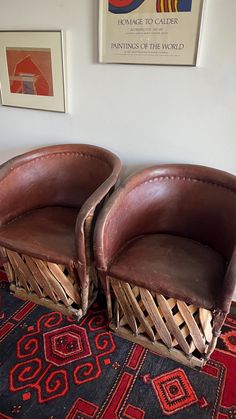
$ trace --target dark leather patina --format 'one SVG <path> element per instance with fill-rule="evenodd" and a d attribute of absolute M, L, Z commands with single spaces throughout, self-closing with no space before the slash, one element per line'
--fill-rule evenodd
<path fill-rule="evenodd" d="M 96 262 L 102 278 L 106 274 L 182 300 L 207 309 L 229 311 L 236 280 L 236 178 L 231 174 L 203 166 L 187 165 L 164 165 L 149 168 L 129 177 L 115 192 L 101 212 L 96 225 L 94 242 Z"/>
<path fill-rule="evenodd" d="M 46 147 L 29 152 L 8 161 L 0 167 L 0 245 L 15 251 L 53 262 L 78 266 L 80 274 L 80 280 L 83 285 L 86 281 L 87 262 L 86 257 L 85 224 L 87 218 L 103 200 L 107 193 L 111 192 L 117 180 L 121 166 L 119 158 L 109 151 L 99 147 L 85 144 L 66 144 Z"/>

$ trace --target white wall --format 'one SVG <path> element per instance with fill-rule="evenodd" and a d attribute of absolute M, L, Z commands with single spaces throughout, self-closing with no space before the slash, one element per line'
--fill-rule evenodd
<path fill-rule="evenodd" d="M 156 66 L 109 65 L 97 63 L 97 34 L 98 0 L 0 0 L 0 29 L 64 29 L 67 34 L 67 45 L 69 114 L 61 114 L 0 106 L 0 161 L 2 162 L 14 155 L 37 146 L 65 142 L 89 142 L 109 148 L 118 154 L 125 164 L 133 165 L 140 164 L 145 165 L 162 162 L 180 162 L 197 163 L 216 167 L 236 173 L 236 143 L 235 138 L 236 122 L 236 0 L 227 0 L 227 8 L 224 0 L 206 0 L 205 21 L 197 68 Z"/>

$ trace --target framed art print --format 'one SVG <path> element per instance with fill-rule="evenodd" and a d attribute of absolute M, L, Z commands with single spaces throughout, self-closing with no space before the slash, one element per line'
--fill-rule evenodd
<path fill-rule="evenodd" d="M 165 65 L 196 65 L 197 54 L 202 13 L 203 4 L 203 0 L 100 0 L 99 23 L 99 62 L 116 63 L 156 64 Z"/>
<path fill-rule="evenodd" d="M 61 112 L 65 112 L 65 88 L 63 58 L 62 31 L 0 31 L 0 84 L 2 105 L 12 106 Z"/>

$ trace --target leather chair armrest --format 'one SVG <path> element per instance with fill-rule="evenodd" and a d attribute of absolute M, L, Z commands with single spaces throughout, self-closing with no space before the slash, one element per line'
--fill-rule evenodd
<path fill-rule="evenodd" d="M 85 244 L 85 225 L 89 217 L 93 218 L 97 208 L 107 196 L 110 192 L 111 193 L 117 180 L 118 174 L 112 176 L 103 183 L 86 201 L 80 210 L 78 216 L 77 215 L 75 234 L 76 232 L 76 241 L 77 253 L 80 263 L 86 263 L 85 256 L 84 248 Z"/>

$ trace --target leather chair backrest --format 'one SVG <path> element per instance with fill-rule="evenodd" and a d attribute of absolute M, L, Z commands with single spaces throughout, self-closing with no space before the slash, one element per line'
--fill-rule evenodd
<path fill-rule="evenodd" d="M 7 222 L 21 214 L 36 208 L 48 206 L 64 206 L 77 208 L 79 209 L 93 192 L 110 176 L 114 168 L 114 157 L 112 153 L 99 147 L 80 144 L 70 144 L 42 148 L 17 157 L 9 161 L 1 166 L 0 191 L 0 223 L 2 224 Z"/>
<path fill-rule="evenodd" d="M 95 235 L 96 239 L 97 253 L 103 254 L 103 259 L 98 260 L 98 266 L 106 265 L 124 244 L 136 236 L 151 233 L 167 233 L 181 236 L 196 240 L 215 249 L 229 259 L 236 244 L 236 178 L 228 173 L 202 166 L 184 165 L 165 165 L 152 167 L 131 176 L 124 182 L 111 198 L 99 217 L 98 224 Z"/>

